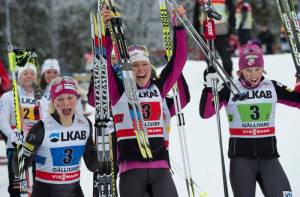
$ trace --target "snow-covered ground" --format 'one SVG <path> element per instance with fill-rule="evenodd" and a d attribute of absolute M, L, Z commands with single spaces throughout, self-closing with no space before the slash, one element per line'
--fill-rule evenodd
<path fill-rule="evenodd" d="M 223 189 L 221 165 L 216 119 L 214 117 L 210 119 L 206 120 L 201 119 L 198 111 L 199 101 L 203 86 L 202 73 L 206 66 L 204 62 L 194 61 L 188 61 L 184 71 L 191 93 L 191 103 L 184 109 L 186 124 L 186 132 L 191 163 L 193 178 L 199 187 L 196 191 L 206 192 L 209 197 L 219 197 L 224 196 Z M 277 131 L 278 149 L 281 156 L 280 161 L 289 179 L 293 190 L 294 196 L 300 196 L 300 168 L 298 164 L 300 160 L 299 149 L 300 132 L 297 123 L 299 120 L 300 110 L 291 108 L 279 104 L 277 107 L 276 125 Z M 295 82 L 295 69 L 290 54 L 275 55 L 265 56 L 265 69 L 268 73 L 265 77 L 277 80 L 293 89 Z M 178 137 L 175 118 L 172 122 L 172 129 L 170 139 L 170 152 L 174 174 L 174 178 L 180 197 L 184 197 L 188 196 L 186 191 L 184 179 L 182 177 L 183 174 Z M 225 160 L 227 175 L 227 179 L 229 191 L 229 195 L 233 197 L 228 176 L 228 167 L 229 161 L 227 157 L 228 139 L 228 126 L 224 108 L 221 111 L 221 119 Z M 92 175 L 82 164 L 82 179 L 81 184 L 86 197 L 92 196 Z M 7 190 L 7 172 L 6 167 L 0 165 L 0 191 L 1 197 L 8 197 Z M 0 155 L 4 155 L 5 151 L 4 143 L 0 141 Z M 259 187 L 257 187 L 257 196 L 262 197 Z M 234 59 L 235 68 L 237 68 L 237 59 Z"/>

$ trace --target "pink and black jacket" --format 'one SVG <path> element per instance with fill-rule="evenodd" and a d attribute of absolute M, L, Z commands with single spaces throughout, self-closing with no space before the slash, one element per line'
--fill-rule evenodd
<path fill-rule="evenodd" d="M 126 99 L 123 83 L 117 76 L 112 67 L 110 58 L 107 59 L 109 86 L 109 92 L 117 135 L 118 141 L 118 163 L 135 162 L 148 162 L 150 168 L 156 165 L 156 167 L 162 166 L 151 163 L 157 161 L 168 161 L 168 152 L 164 145 L 163 127 L 162 116 L 163 116 L 162 109 L 162 101 L 177 80 L 179 86 L 183 86 L 182 79 L 182 74 L 181 74 L 187 58 L 187 46 L 186 33 L 183 27 L 179 26 L 174 26 L 174 34 L 173 55 L 165 68 L 163 69 L 159 78 L 155 80 L 151 80 L 145 87 L 138 87 L 139 95 L 139 99 L 141 102 L 143 110 L 143 115 L 147 125 L 150 147 L 154 158 L 151 161 L 143 158 L 140 153 L 136 139 L 133 130 L 131 117 L 128 117 L 129 111 Z M 112 43 L 110 36 L 108 34 L 106 38 L 107 50 L 107 57 L 111 57 Z M 94 105 L 94 95 L 93 86 L 91 85 L 89 89 L 88 97 L 90 105 Z M 180 96 L 181 96 L 182 103 L 187 103 L 188 99 L 183 91 Z M 147 115 L 147 109 L 143 109 L 144 104 L 151 107 L 150 114 Z M 133 168 L 137 165 L 132 164 Z M 124 171 L 120 166 L 121 172 Z"/>
<path fill-rule="evenodd" d="M 228 154 L 229 158 L 239 157 L 256 158 L 272 158 L 279 157 L 277 149 L 277 143 L 275 133 L 275 107 L 277 103 L 280 103 L 292 107 L 300 108 L 300 94 L 273 80 L 268 80 L 263 78 L 258 86 L 251 89 L 246 86 L 242 79 L 235 82 L 241 92 L 245 92 L 247 96 L 246 100 L 233 102 L 231 98 L 233 96 L 227 87 L 223 87 L 219 92 L 219 99 L 220 109 L 224 106 L 228 117 L 230 138 Z M 200 115 L 203 118 L 211 118 L 215 113 L 212 89 L 207 87 L 205 87 L 202 92 L 199 109 Z"/>

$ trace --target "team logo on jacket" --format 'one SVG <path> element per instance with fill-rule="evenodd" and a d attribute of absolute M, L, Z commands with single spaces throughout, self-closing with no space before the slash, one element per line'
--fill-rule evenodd
<path fill-rule="evenodd" d="M 59 138 L 59 133 L 51 133 L 49 137 L 51 142 L 58 142 Z"/>
<path fill-rule="evenodd" d="M 51 133 L 49 137 L 51 142 L 58 142 L 60 137 L 60 134 L 58 133 L 52 133 L 52 135 Z"/>
<path fill-rule="evenodd" d="M 36 100 L 34 98 L 30 98 L 26 97 L 27 98 L 22 97 L 21 99 L 20 97 L 20 102 L 23 104 L 27 104 L 36 105 Z"/>
<path fill-rule="evenodd" d="M 147 98 L 158 97 L 159 95 L 157 90 L 148 90 L 144 92 L 139 92 L 139 97 L 142 98 Z"/>
<path fill-rule="evenodd" d="M 247 63 L 249 66 L 255 65 L 254 64 L 255 62 L 258 57 L 257 55 L 248 55 L 247 57 L 246 55 Z"/>
<path fill-rule="evenodd" d="M 86 131 L 82 130 L 83 131 L 69 131 L 58 133 L 54 133 L 50 134 L 50 136 L 49 137 L 51 142 L 58 142 L 59 140 L 63 142 L 64 141 L 69 141 L 82 140 L 86 139 L 87 135 L 86 137 Z"/>
<path fill-rule="evenodd" d="M 269 99 L 272 98 L 272 91 L 266 90 L 267 91 L 263 91 L 253 90 L 254 91 L 250 91 L 246 93 L 247 95 L 247 99 L 256 99 L 265 98 Z"/>

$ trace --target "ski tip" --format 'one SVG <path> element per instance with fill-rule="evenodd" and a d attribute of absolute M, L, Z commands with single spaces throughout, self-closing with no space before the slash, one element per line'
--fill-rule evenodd
<path fill-rule="evenodd" d="M 200 192 L 200 193 L 199 197 L 207 197 L 208 195 L 208 193 L 206 192 Z"/>
<path fill-rule="evenodd" d="M 5 48 L 8 52 L 13 52 L 13 48 L 12 44 L 8 41 L 6 42 L 2 44 L 1 43 L 1 48 Z"/>

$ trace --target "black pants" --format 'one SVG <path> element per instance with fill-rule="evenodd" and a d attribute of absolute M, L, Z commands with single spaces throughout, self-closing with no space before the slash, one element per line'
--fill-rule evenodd
<path fill-rule="evenodd" d="M 14 158 L 14 153 L 15 149 L 13 148 L 8 148 L 6 151 L 8 162 L 8 173 L 9 183 L 8 190 L 10 197 L 20 197 L 20 191 L 19 182 L 19 178 L 16 178 L 13 172 L 12 164 L 13 156 Z"/>
<path fill-rule="evenodd" d="M 228 36 L 226 35 L 217 35 L 215 40 L 215 44 L 216 50 L 221 58 L 223 67 L 227 74 L 231 77 L 232 77 L 233 65 L 231 58 L 231 54 L 229 45 Z"/>
<path fill-rule="evenodd" d="M 239 29 L 238 31 L 238 35 L 240 43 L 241 46 L 245 45 L 251 38 L 251 29 Z"/>
<path fill-rule="evenodd" d="M 235 197 L 255 197 L 256 181 L 258 182 L 265 197 L 278 197 L 289 196 L 288 193 L 291 193 L 291 188 L 289 182 L 285 173 L 278 159 L 277 158 L 271 159 L 259 159 L 237 158 L 231 158 L 230 161 L 230 179 L 233 192 Z"/>
<path fill-rule="evenodd" d="M 8 191 L 10 195 L 10 197 L 20 197 L 20 185 L 19 178 L 15 176 L 16 170 L 17 170 L 15 165 L 16 165 L 16 157 L 17 159 L 16 153 L 16 149 L 14 148 L 8 148 L 6 151 L 8 162 L 8 168 L 9 182 Z M 31 164 L 31 168 L 28 168 L 32 170 L 32 171 L 28 173 L 32 173 L 32 176 L 31 175 L 27 175 L 29 176 L 30 187 L 35 177 L 35 161 L 33 160 Z M 13 167 L 14 165 L 14 169 Z M 30 178 L 32 177 L 32 179 Z"/>
<path fill-rule="evenodd" d="M 178 197 L 177 191 L 169 170 L 170 169 L 136 169 L 125 172 L 120 175 L 120 197 L 144 197 L 147 187 L 151 189 L 152 197 Z"/>
<path fill-rule="evenodd" d="M 33 187 L 32 196 L 30 197 L 84 197 L 83 193 L 80 186 L 79 182 L 72 183 L 68 184 L 54 184 L 44 183 L 36 180 L 34 183 Z"/>

